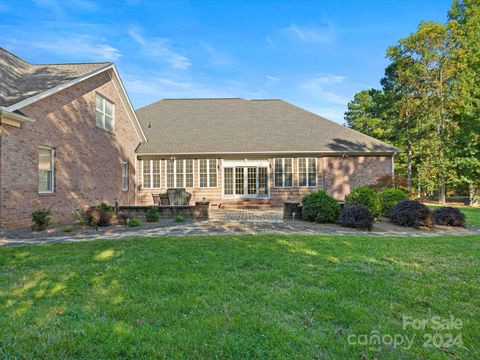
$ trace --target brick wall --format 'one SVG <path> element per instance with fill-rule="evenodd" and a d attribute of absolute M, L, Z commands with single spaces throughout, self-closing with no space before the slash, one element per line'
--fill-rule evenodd
<path fill-rule="evenodd" d="M 364 156 L 356 157 L 351 156 L 347 157 L 323 157 L 323 169 L 324 167 L 323 177 L 324 189 L 338 200 L 344 200 L 345 195 L 349 194 L 355 187 L 373 184 L 378 177 L 392 173 L 392 162 L 391 157 L 384 156 L 380 157 L 371 156 L 371 157 Z"/>
<path fill-rule="evenodd" d="M 104 201 L 112 204 L 116 198 L 122 204 L 134 204 L 134 165 L 135 150 L 139 143 L 134 127 L 109 75 L 105 72 L 21 109 L 22 113 L 36 120 L 35 124 L 25 123 L 19 128 L 6 125 L 1 126 L 0 140 L 1 144 L 0 163 L 1 172 L 0 185 L 0 227 L 7 228 L 27 227 L 31 224 L 30 215 L 33 209 L 52 207 L 54 221 L 68 221 L 73 219 L 72 212 L 86 206 Z M 39 146 L 55 148 L 55 192 L 51 194 L 38 194 L 38 150 Z M 113 134 L 97 127 L 95 120 L 95 97 L 96 91 L 115 104 L 115 130 Z M 122 191 L 121 162 L 128 162 L 130 166 L 130 191 Z"/>
<path fill-rule="evenodd" d="M 354 188 L 361 185 L 367 185 L 371 184 L 379 177 L 386 174 L 391 174 L 391 157 L 370 157 L 363 156 L 359 157 L 320 157 L 317 159 L 318 179 L 317 186 L 306 188 L 297 186 L 298 182 L 298 165 L 297 158 L 294 158 L 294 183 L 296 185 L 292 188 L 274 188 L 273 159 L 269 159 L 270 167 L 269 171 L 270 199 L 271 204 L 275 206 L 281 206 L 286 199 L 290 199 L 300 201 L 303 196 L 311 192 L 319 189 L 323 189 L 339 200 L 344 200 L 344 197 Z M 198 163 L 196 159 L 194 162 L 194 187 L 186 190 L 192 193 L 192 202 L 202 200 L 204 197 L 211 202 L 212 207 L 224 201 L 230 201 L 227 199 L 222 199 L 222 160 L 219 160 L 218 181 L 218 187 L 210 189 L 204 189 L 198 188 Z M 165 171 L 165 162 L 169 160 L 163 159 L 162 164 L 161 189 L 143 189 L 139 190 L 138 205 L 146 205 L 153 204 L 152 193 L 166 192 Z"/>

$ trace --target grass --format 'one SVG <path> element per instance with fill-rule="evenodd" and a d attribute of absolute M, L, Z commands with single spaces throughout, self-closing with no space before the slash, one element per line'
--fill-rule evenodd
<path fill-rule="evenodd" d="M 276 235 L 244 235 L 246 236 L 138 238 L 122 240 L 0 248 L 0 358 L 149 358 L 154 357 L 197 358 L 275 358 L 368 359 L 421 359 L 480 358 L 479 342 L 480 284 L 480 236 L 418 238 Z M 464 323 L 461 330 L 442 332 L 462 335 L 464 346 L 440 349 L 423 347 L 425 333 L 436 333 L 432 330 L 402 329 L 402 316 L 424 319 L 434 316 L 459 318 Z M 349 335 L 370 334 L 373 330 L 381 334 L 416 336 L 412 349 L 382 345 L 378 348 L 348 344 Z"/>
<path fill-rule="evenodd" d="M 475 226 L 480 226 L 480 207 L 474 208 L 475 207 L 457 206 L 452 206 L 453 207 L 457 208 L 465 214 L 466 218 L 466 225 Z M 434 205 L 428 204 L 428 205 L 431 209 L 435 209 L 436 208 L 441 207 L 441 205 Z M 452 205 L 447 205 L 444 206 L 450 206 Z"/>

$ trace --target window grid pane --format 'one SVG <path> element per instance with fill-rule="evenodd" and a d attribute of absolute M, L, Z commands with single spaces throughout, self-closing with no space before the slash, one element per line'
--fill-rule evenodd
<path fill-rule="evenodd" d="M 175 161 L 176 165 L 176 182 L 175 187 L 184 187 L 184 160 L 177 160 Z"/>
<path fill-rule="evenodd" d="M 38 179 L 39 192 L 53 192 L 53 149 L 44 149 L 40 148 L 39 151 Z"/>
<path fill-rule="evenodd" d="M 161 160 L 152 160 L 152 187 L 155 188 L 160 188 L 161 186 Z"/>
<path fill-rule="evenodd" d="M 317 186 L 316 185 L 316 170 L 317 172 L 316 165 L 316 159 L 314 158 L 309 158 L 308 161 L 308 186 L 313 187 Z"/>
<path fill-rule="evenodd" d="M 217 185 L 217 167 L 216 160 L 214 159 L 210 159 L 209 162 L 209 187 L 216 187 Z"/>
<path fill-rule="evenodd" d="M 185 161 L 185 187 L 193 187 L 193 159 L 188 159 L 186 160 Z"/>
<path fill-rule="evenodd" d="M 276 158 L 274 161 L 275 175 L 274 179 L 275 183 L 275 187 L 283 187 L 283 168 L 282 159 L 280 158 Z"/>
<path fill-rule="evenodd" d="M 199 162 L 199 187 L 207 187 L 208 185 L 207 163 L 207 159 L 200 159 Z"/>
<path fill-rule="evenodd" d="M 124 163 L 122 167 L 122 172 L 123 186 L 123 190 L 128 190 L 129 188 L 129 165 L 128 163 Z"/>
<path fill-rule="evenodd" d="M 96 125 L 100 127 L 109 131 L 114 131 L 114 104 L 110 102 L 98 94 L 96 96 L 96 107 L 95 105 L 96 113 Z"/>
<path fill-rule="evenodd" d="M 292 187 L 293 185 L 293 158 L 287 158 L 285 159 L 284 160 L 284 177 L 285 181 L 284 186 L 287 187 Z"/>
<path fill-rule="evenodd" d="M 143 178 L 143 187 L 146 188 L 150 188 L 151 186 L 150 166 L 151 162 L 150 160 L 143 160 L 142 172 Z"/>
<path fill-rule="evenodd" d="M 226 168 L 224 169 L 225 183 L 225 195 L 233 195 L 233 168 Z"/>
<path fill-rule="evenodd" d="M 299 186 L 307 186 L 307 167 L 306 162 L 308 161 L 304 158 L 300 158 L 298 162 L 299 170 L 298 168 L 299 177 L 298 182 L 299 180 Z"/>
<path fill-rule="evenodd" d="M 171 161 L 167 160 L 167 188 L 171 188 L 175 187 L 175 183 L 174 181 L 175 179 L 174 174 L 174 170 L 175 162 L 170 160 Z"/>

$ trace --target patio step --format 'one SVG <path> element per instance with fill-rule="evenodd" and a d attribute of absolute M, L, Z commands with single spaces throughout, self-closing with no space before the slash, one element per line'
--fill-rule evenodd
<path fill-rule="evenodd" d="M 219 204 L 219 208 L 232 209 L 267 209 L 271 208 L 270 200 L 266 199 L 241 199 L 237 200 L 227 200 L 223 201 Z"/>

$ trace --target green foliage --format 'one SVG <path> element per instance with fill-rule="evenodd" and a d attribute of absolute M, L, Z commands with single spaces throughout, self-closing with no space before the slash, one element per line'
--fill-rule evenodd
<path fill-rule="evenodd" d="M 36 210 L 31 213 L 32 220 L 34 224 L 32 225 L 32 229 L 37 231 L 41 231 L 46 230 L 51 223 L 51 216 L 52 212 L 51 209 L 47 209 L 43 208 L 45 209 L 40 209 Z"/>
<path fill-rule="evenodd" d="M 149 207 L 145 213 L 145 218 L 147 222 L 157 222 L 160 218 L 160 214 L 158 210 L 155 206 L 151 206 L 153 207 Z"/>
<path fill-rule="evenodd" d="M 347 207 L 353 205 L 362 205 L 368 208 L 372 214 L 375 218 L 379 218 L 381 214 L 381 206 L 380 201 L 378 196 L 372 188 L 366 186 L 362 186 L 356 188 L 349 194 L 345 198 L 345 206 Z"/>
<path fill-rule="evenodd" d="M 383 216 L 389 216 L 391 211 L 400 201 L 408 199 L 407 195 L 402 191 L 398 189 L 390 188 L 378 194 L 381 206 L 381 212 Z"/>
<path fill-rule="evenodd" d="M 66 226 L 62 228 L 62 232 L 69 233 L 74 231 L 74 228 L 71 226 Z"/>
<path fill-rule="evenodd" d="M 129 227 L 138 227 L 142 225 L 142 224 L 139 219 L 135 218 L 131 218 L 127 220 L 127 223 Z"/>
<path fill-rule="evenodd" d="M 104 212 L 112 212 L 113 214 L 113 207 L 105 203 L 101 203 L 95 207 L 97 208 L 97 209 Z"/>
<path fill-rule="evenodd" d="M 185 217 L 182 215 L 176 215 L 174 219 L 175 222 L 183 222 L 185 221 Z"/>
<path fill-rule="evenodd" d="M 131 215 L 129 213 L 121 211 L 119 211 L 116 216 L 118 223 L 125 225 L 127 225 L 129 219 L 131 219 Z"/>
<path fill-rule="evenodd" d="M 320 223 L 333 223 L 337 221 L 339 217 L 340 213 L 340 206 L 338 202 L 332 197 L 328 195 L 325 191 L 320 190 L 304 196 L 302 200 L 302 218 L 307 221 L 314 221 Z"/>

